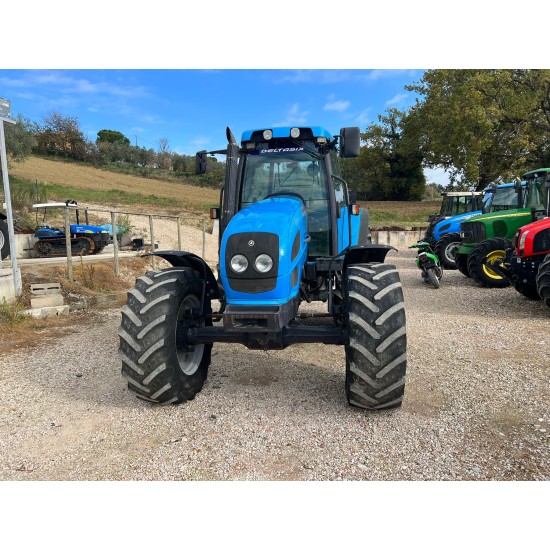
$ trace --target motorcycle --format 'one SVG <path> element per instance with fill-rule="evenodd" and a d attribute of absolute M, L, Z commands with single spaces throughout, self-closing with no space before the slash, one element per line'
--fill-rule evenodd
<path fill-rule="evenodd" d="M 429 243 L 421 240 L 408 248 L 417 249 L 416 265 L 421 271 L 425 283 L 430 284 L 436 289 L 440 287 L 440 281 L 443 275 L 443 270 L 438 257 L 434 252 Z"/>

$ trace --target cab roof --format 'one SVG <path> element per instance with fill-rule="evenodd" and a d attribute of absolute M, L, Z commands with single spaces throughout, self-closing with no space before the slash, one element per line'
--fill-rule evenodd
<path fill-rule="evenodd" d="M 241 140 L 242 142 L 253 141 L 253 134 L 255 139 L 259 135 L 261 136 L 265 130 L 272 130 L 272 139 L 291 138 L 290 133 L 292 128 L 299 128 L 301 132 L 301 135 L 306 135 L 310 138 L 316 138 L 323 137 L 329 140 L 334 136 L 324 128 L 319 126 L 302 127 L 294 126 L 283 126 L 281 127 L 268 127 L 244 131 Z"/>
<path fill-rule="evenodd" d="M 524 174 L 523 174 L 522 178 L 531 177 L 536 177 L 538 173 L 539 174 L 541 175 L 550 172 L 550 168 L 538 168 L 540 169 L 533 170 Z"/>

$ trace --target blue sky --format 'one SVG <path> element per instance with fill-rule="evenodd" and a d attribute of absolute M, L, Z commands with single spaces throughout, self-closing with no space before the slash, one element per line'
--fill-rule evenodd
<path fill-rule="evenodd" d="M 158 149 L 160 139 L 167 138 L 171 151 L 191 155 L 202 149 L 214 150 L 226 147 L 225 129 L 228 125 L 239 140 L 242 131 L 253 128 L 287 125 L 321 125 L 336 134 L 343 126 L 358 126 L 364 129 L 389 108 L 405 109 L 414 103 L 415 95 L 405 90 L 405 85 L 419 81 L 423 73 L 420 69 L 327 70 L 227 69 L 155 69 L 149 70 L 115 69 L 108 70 L 96 69 L 72 70 L 60 69 L 0 70 L 0 96 L 11 101 L 12 115 L 20 114 L 38 122 L 53 111 L 63 115 L 77 117 L 82 131 L 91 140 L 95 140 L 100 129 L 120 130 L 135 146 Z"/>

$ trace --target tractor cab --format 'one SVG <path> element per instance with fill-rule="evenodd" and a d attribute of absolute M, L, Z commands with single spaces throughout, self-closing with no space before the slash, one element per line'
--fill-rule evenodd
<path fill-rule="evenodd" d="M 243 133 L 240 147 L 236 146 L 235 154 L 228 153 L 228 164 L 235 163 L 234 177 L 226 177 L 221 210 L 216 209 L 214 216 L 220 218 L 220 239 L 232 217 L 242 210 L 267 200 L 274 201 L 291 198 L 303 209 L 307 220 L 308 258 L 329 257 L 336 255 L 359 240 L 370 243 L 370 232 L 368 226 L 368 211 L 356 207 L 354 194 L 349 192 L 340 172 L 340 157 L 351 157 L 359 155 L 359 128 L 344 128 L 336 138 L 321 127 L 298 128 L 282 127 L 268 129 L 250 130 Z M 277 208 L 273 206 L 269 209 L 271 220 L 276 219 Z M 251 216 L 258 208 L 254 208 L 250 213 Z M 231 134 L 229 141 L 235 140 Z"/>
<path fill-rule="evenodd" d="M 534 221 L 548 216 L 548 210 L 549 200 L 548 196 L 550 192 L 550 168 L 545 168 L 536 170 L 526 173 L 523 177 L 527 182 L 527 191 L 525 199 L 524 207 L 531 210 Z"/>

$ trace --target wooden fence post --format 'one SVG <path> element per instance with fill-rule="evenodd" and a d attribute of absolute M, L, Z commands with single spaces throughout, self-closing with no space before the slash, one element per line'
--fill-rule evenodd
<path fill-rule="evenodd" d="M 67 276 L 70 282 L 74 282 L 73 272 L 72 257 L 71 240 L 70 219 L 70 215 L 68 206 L 65 206 L 65 227 L 66 245 L 67 267 Z"/>
<path fill-rule="evenodd" d="M 118 277 L 120 274 L 119 260 L 118 251 L 118 240 L 117 236 L 116 217 L 116 213 L 111 211 L 111 222 L 113 234 L 113 250 L 115 270 L 115 273 Z"/>

